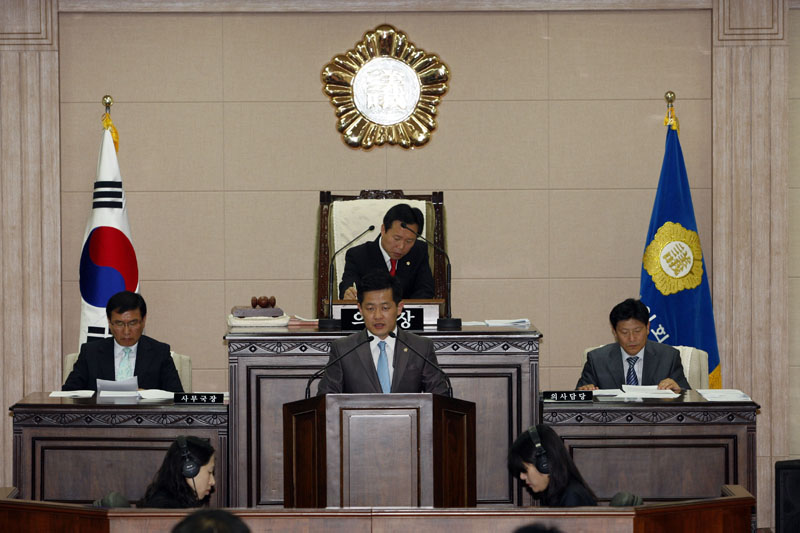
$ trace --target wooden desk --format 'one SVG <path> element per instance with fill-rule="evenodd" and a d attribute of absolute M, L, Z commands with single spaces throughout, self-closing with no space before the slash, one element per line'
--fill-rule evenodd
<path fill-rule="evenodd" d="M 687 391 L 677 399 L 624 402 L 597 399 L 591 404 L 544 403 L 542 407 L 542 423 L 552 425 L 564 442 L 583 476 L 601 501 L 607 501 L 618 491 L 628 491 L 638 494 L 647 502 L 715 497 L 723 484 L 740 484 L 752 494 L 756 495 L 756 414 L 759 406 L 752 402 L 708 402 L 695 391 Z"/>
<path fill-rule="evenodd" d="M 457 531 L 461 533 L 510 532 L 519 527 L 534 523 L 567 532 L 618 533 L 669 533 L 691 531 L 707 533 L 742 533 L 750 531 L 750 511 L 756 500 L 740 487 L 723 487 L 723 496 L 711 499 L 645 505 L 637 507 L 607 507 L 553 508 L 533 507 L 525 508 L 493 507 L 462 509 L 401 509 L 393 508 L 329 509 L 230 509 L 254 531 L 308 532 L 315 531 L 358 533 L 386 533 L 411 530 L 416 533 L 439 533 L 443 531 Z M 168 533 L 192 510 L 154 509 L 96 509 L 73 505 L 0 499 L 0 531 L 81 531 L 127 533 Z"/>
<path fill-rule="evenodd" d="M 231 333 L 227 334 L 230 372 L 231 442 L 230 505 L 242 507 L 267 507 L 284 505 L 282 405 L 303 398 L 307 379 L 327 362 L 331 341 L 352 332 L 320 332 L 312 328 L 271 328 L 269 332 L 247 333 Z M 456 332 L 426 331 L 422 333 L 433 340 L 439 362 L 451 379 L 455 397 L 476 403 L 477 505 L 502 504 L 520 504 L 522 497 L 520 487 L 513 483 L 506 466 L 506 453 L 516 436 L 538 418 L 538 351 L 541 334 L 533 329 L 503 328 L 467 328 Z M 312 395 L 318 390 L 316 383 L 312 388 Z"/>
<path fill-rule="evenodd" d="M 216 491 L 211 500 L 211 506 L 227 504 L 228 405 L 176 405 L 169 403 L 98 403 L 93 399 L 50 398 L 48 393 L 32 393 L 11 407 L 13 418 L 13 479 L 22 499 L 80 503 L 89 503 L 112 490 L 118 491 L 132 501 L 139 500 L 159 467 L 169 446 L 178 434 L 192 435 L 210 439 L 216 454 Z"/>

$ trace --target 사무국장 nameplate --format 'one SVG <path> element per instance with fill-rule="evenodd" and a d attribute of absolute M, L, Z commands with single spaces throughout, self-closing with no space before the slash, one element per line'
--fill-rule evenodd
<path fill-rule="evenodd" d="M 174 404 L 220 404 L 224 403 L 224 393 L 174 393 Z"/>

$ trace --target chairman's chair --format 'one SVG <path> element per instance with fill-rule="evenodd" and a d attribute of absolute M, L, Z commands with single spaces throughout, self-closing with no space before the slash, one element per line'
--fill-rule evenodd
<path fill-rule="evenodd" d="M 192 392 L 192 366 L 191 357 L 171 351 L 171 355 L 180 378 L 184 392 Z M 78 358 L 79 353 L 70 353 L 65 356 L 65 360 L 63 368 L 63 372 L 62 383 L 65 382 Z"/>
<path fill-rule="evenodd" d="M 329 294 L 329 271 L 331 259 L 335 252 L 373 224 L 376 228 L 351 245 L 355 246 L 376 239 L 379 234 L 384 214 L 393 205 L 399 203 L 408 203 L 414 207 L 420 208 L 425 218 L 423 236 L 446 251 L 443 192 L 434 192 L 429 195 L 405 195 L 401 190 L 362 190 L 359 195 L 335 195 L 328 191 L 320 191 L 320 204 L 317 255 L 316 297 L 316 310 L 318 318 L 326 317 L 329 298 L 337 299 L 339 282 L 344 268 L 345 250 L 336 257 L 334 268 L 333 295 Z M 447 299 L 446 280 L 446 261 L 443 255 L 430 247 L 428 252 L 434 279 L 434 298 Z"/>
<path fill-rule="evenodd" d="M 679 350 L 684 373 L 688 382 L 692 389 L 709 389 L 708 364 L 708 352 L 694 347 L 686 346 L 672 346 Z M 583 354 L 583 363 L 585 363 L 589 352 L 604 345 L 586 348 Z"/>

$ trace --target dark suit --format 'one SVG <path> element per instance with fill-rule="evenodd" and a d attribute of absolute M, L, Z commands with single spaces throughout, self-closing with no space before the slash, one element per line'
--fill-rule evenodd
<path fill-rule="evenodd" d="M 393 370 L 391 389 L 391 393 L 413 393 L 426 392 L 440 394 L 447 394 L 447 387 L 440 371 L 426 362 L 403 343 L 408 344 L 438 365 L 432 340 L 398 329 L 393 361 Z M 318 389 L 318 395 L 330 393 L 382 393 L 381 387 L 369 343 L 365 343 L 326 370 Z M 331 344 L 330 362 L 368 338 L 366 330 L 338 339 Z"/>
<path fill-rule="evenodd" d="M 623 364 L 620 344 L 612 343 L 591 351 L 587 355 L 587 359 L 576 388 L 588 384 L 593 384 L 602 389 L 618 389 L 626 382 L 625 377 L 627 369 Z M 664 379 L 671 378 L 683 389 L 691 389 L 684 374 L 679 351 L 671 346 L 648 340 L 645 344 L 641 385 L 656 385 Z"/>
<path fill-rule="evenodd" d="M 134 372 L 138 379 L 138 387 L 144 389 L 159 389 L 175 392 L 184 392 L 170 352 L 170 346 L 142 334 L 138 342 Z M 97 341 L 82 344 L 78 358 L 64 384 L 61 390 L 96 390 L 96 379 L 115 380 L 114 345 L 113 336 Z"/>
<path fill-rule="evenodd" d="M 421 241 L 416 241 L 410 251 L 397 262 L 396 273 L 395 277 L 399 280 L 402 290 L 402 299 L 421 299 L 434 297 L 434 282 L 429 263 L 427 245 Z M 339 287 L 339 298 L 343 297 L 345 291 L 369 272 L 378 269 L 387 269 L 380 247 L 380 235 L 376 240 L 365 243 L 348 250 L 345 257 L 345 267 Z"/>

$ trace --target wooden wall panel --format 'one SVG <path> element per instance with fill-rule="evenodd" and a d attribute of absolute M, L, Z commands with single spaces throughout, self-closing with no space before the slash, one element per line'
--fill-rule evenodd
<path fill-rule="evenodd" d="M 760 526 L 772 523 L 772 474 L 774 462 L 789 452 L 786 401 L 789 395 L 788 370 L 788 218 L 786 197 L 788 190 L 788 48 L 784 33 L 788 3 L 777 0 L 757 3 L 740 0 L 715 0 L 713 47 L 713 161 L 714 261 L 713 294 L 723 373 L 723 386 L 750 391 L 761 405 L 758 426 L 757 472 L 759 501 L 771 504 L 758 506 L 758 522 Z"/>
<path fill-rule="evenodd" d="M 28 392 L 54 388 L 60 383 L 61 307 L 59 131 L 57 24 L 54 3 L 50 0 L 8 0 L 0 17 L 0 208 L 0 251 L 2 268 L 0 296 L 3 306 L 0 324 L 0 374 L 0 395 L 4 406 L 10 406 Z M 11 419 L 6 419 L 0 431 L 0 457 L 11 457 Z M 0 484 L 11 484 L 11 461 L 4 459 L 0 477 Z"/>

